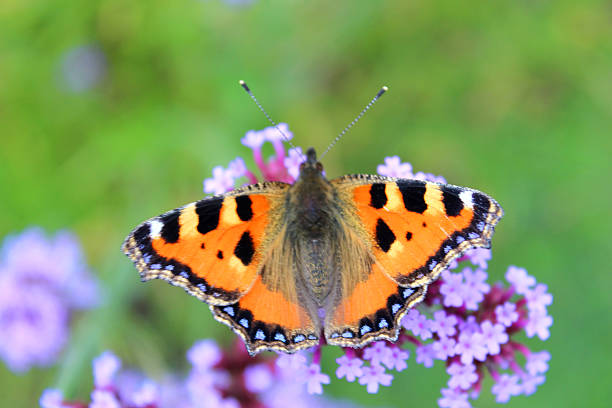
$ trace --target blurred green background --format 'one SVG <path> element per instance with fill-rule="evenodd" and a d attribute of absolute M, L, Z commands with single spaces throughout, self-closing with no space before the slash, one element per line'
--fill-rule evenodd
<path fill-rule="evenodd" d="M 551 338 L 544 344 L 533 338 L 526 343 L 535 350 L 547 349 L 553 354 L 546 382 L 532 397 L 513 397 L 508 406 L 607 406 L 612 398 L 610 367 L 612 270 L 610 266 L 612 121 L 612 4 L 608 1 L 511 1 L 463 3 L 451 1 L 257 1 L 241 5 L 214 0 L 144 1 L 96 0 L 85 2 L 62 0 L 44 2 L 3 0 L 0 9 L 0 229 L 2 235 L 39 224 L 49 231 L 69 227 L 81 237 L 90 263 L 107 287 L 107 302 L 103 308 L 80 315 L 62 363 L 52 369 L 34 369 L 25 375 L 14 375 L 0 364 L 1 403 L 11 407 L 34 406 L 43 388 L 60 385 L 69 397 L 86 397 L 91 385 L 90 360 L 107 347 L 151 376 L 186 368 L 184 353 L 196 338 L 213 337 L 229 342 L 233 335 L 226 327 L 214 322 L 206 306 L 160 280 L 143 286 L 130 262 L 118 251 L 123 238 L 136 224 L 163 211 L 203 197 L 202 182 L 213 168 L 241 155 L 252 168 L 251 152 L 239 143 L 246 130 L 267 127 L 267 121 L 236 82 L 244 78 L 275 120 L 289 123 L 297 145 L 322 150 L 384 84 L 391 88 L 378 104 L 324 159 L 328 177 L 357 172 L 373 173 L 385 156 L 398 155 L 418 170 L 444 175 L 450 183 L 481 189 L 496 198 L 506 211 L 493 241 L 492 279 L 500 279 L 510 263 L 524 267 L 553 293 Z M 327 395 L 353 399 L 364 405 L 433 406 L 448 377 L 439 361 L 432 370 L 416 364 L 411 356 L 408 370 L 396 375 L 392 386 L 371 397 L 362 386 L 337 380 L 325 388 Z M 494 406 L 489 379 L 476 406 Z M 331 374 L 336 350 L 325 349 L 323 370 Z"/>

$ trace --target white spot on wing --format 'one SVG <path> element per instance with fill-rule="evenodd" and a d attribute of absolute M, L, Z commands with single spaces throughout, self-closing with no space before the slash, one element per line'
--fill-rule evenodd
<path fill-rule="evenodd" d="M 361 326 L 360 331 L 361 335 L 363 335 L 371 331 L 372 330 L 370 326 L 366 325 L 362 325 L 364 326 Z"/>
<path fill-rule="evenodd" d="M 274 335 L 274 339 L 278 341 L 280 341 L 284 343 L 286 342 L 286 340 L 285 336 L 281 333 L 277 333 Z"/>
<path fill-rule="evenodd" d="M 228 306 L 223 309 L 228 315 L 229 315 L 233 317 L 235 315 L 234 308 L 232 306 Z"/>
<path fill-rule="evenodd" d="M 351 338 L 353 337 L 353 333 L 349 331 L 346 331 L 342 333 L 342 337 L 345 338 Z"/>
<path fill-rule="evenodd" d="M 163 227 L 163 223 L 160 221 L 156 220 L 152 220 L 149 224 L 150 228 L 150 233 L 149 235 L 151 239 L 155 239 L 160 237 L 161 231 Z"/>
<path fill-rule="evenodd" d="M 472 208 L 473 208 L 473 201 L 472 199 L 473 195 L 472 191 L 467 190 L 460 192 L 459 196 L 463 203 L 465 207 Z"/>
<path fill-rule="evenodd" d="M 297 343 L 301 342 L 305 340 L 305 336 L 301 334 L 297 335 L 296 335 L 293 340 L 296 344 Z"/>
<path fill-rule="evenodd" d="M 255 335 L 255 339 L 262 340 L 266 339 L 265 338 L 265 335 L 263 331 L 260 329 L 258 329 Z"/>
<path fill-rule="evenodd" d="M 404 298 L 408 298 L 410 295 L 414 293 L 414 290 L 410 288 L 405 288 L 403 292 L 403 296 Z"/>
<path fill-rule="evenodd" d="M 249 323 L 247 319 L 246 318 L 242 318 L 241 320 L 240 318 L 239 324 L 245 328 L 249 329 Z"/>
<path fill-rule="evenodd" d="M 388 327 L 388 323 L 386 319 L 381 319 L 378 324 L 379 328 L 384 328 Z"/>

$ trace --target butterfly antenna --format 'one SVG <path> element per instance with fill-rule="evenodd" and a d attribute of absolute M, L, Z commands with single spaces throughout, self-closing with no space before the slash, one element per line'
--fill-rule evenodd
<path fill-rule="evenodd" d="M 373 105 L 388 89 L 388 86 L 383 86 L 376 95 L 366 106 L 353 121 L 349 123 L 339 135 L 334 139 L 323 153 L 320 158 L 321 160 L 325 156 L 330 149 L 344 136 L 361 118 Z"/>
<path fill-rule="evenodd" d="M 290 140 L 288 136 L 280 129 L 275 121 L 273 121 L 254 95 L 244 80 L 240 80 L 239 83 L 241 87 L 245 90 L 254 102 L 263 113 L 267 119 L 282 136 L 283 138 L 295 151 L 300 152 L 296 147 Z M 302 153 L 300 154 L 305 162 L 306 159 Z"/>

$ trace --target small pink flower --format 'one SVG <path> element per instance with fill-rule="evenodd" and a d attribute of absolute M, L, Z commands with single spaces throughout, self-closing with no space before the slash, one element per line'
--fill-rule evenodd
<path fill-rule="evenodd" d="M 448 382 L 448 386 L 451 388 L 460 388 L 464 390 L 468 390 L 471 386 L 471 385 L 477 381 L 478 377 L 476 373 L 476 367 L 472 364 L 463 365 L 455 362 L 450 365 L 447 369 L 448 374 L 452 376 L 451 377 Z"/>
<path fill-rule="evenodd" d="M 377 169 L 377 173 L 380 175 L 397 178 L 413 178 L 412 167 L 410 163 L 402 163 L 399 156 L 394 156 L 390 157 L 386 157 L 384 160 L 384 164 L 378 165 Z"/>
<path fill-rule="evenodd" d="M 536 283 L 535 278 L 527 274 L 527 272 L 524 268 L 520 268 L 515 266 L 511 266 L 507 269 L 506 276 L 506 280 L 514 286 L 516 293 L 525 295 L 531 287 Z"/>
<path fill-rule="evenodd" d="M 500 403 L 504 403 L 508 402 L 511 396 L 515 396 L 520 394 L 522 390 L 519 384 L 519 377 L 515 375 L 502 374 L 497 381 L 493 386 L 491 390 L 494 395 L 496 395 L 496 402 Z"/>
<path fill-rule="evenodd" d="M 94 383 L 96 388 L 104 388 L 113 386 L 115 375 L 121 366 L 121 360 L 110 351 L 106 351 L 93 360 L 93 367 Z"/>
<path fill-rule="evenodd" d="M 385 369 L 381 365 L 375 364 L 371 366 L 366 366 L 362 368 L 363 372 L 359 380 L 359 384 L 366 385 L 368 393 L 377 393 L 380 385 L 386 386 L 390 386 L 393 378 L 393 376 L 389 374 L 385 373 Z"/>
<path fill-rule="evenodd" d="M 306 376 L 306 380 L 307 392 L 310 394 L 322 394 L 323 392 L 322 384 L 330 384 L 330 378 L 328 375 L 321 373 L 321 369 L 320 365 L 316 364 L 309 364 Z"/>
<path fill-rule="evenodd" d="M 496 306 L 495 311 L 497 321 L 507 327 L 513 326 L 511 325 L 518 320 L 519 316 L 516 310 L 516 305 L 511 302 L 507 302 L 502 305 Z"/>
<path fill-rule="evenodd" d="M 344 354 L 342 357 L 335 359 L 339 366 L 336 371 L 336 375 L 339 379 L 345 377 L 348 382 L 353 382 L 354 380 L 362 375 L 363 360 L 356 358 L 350 358 Z"/>

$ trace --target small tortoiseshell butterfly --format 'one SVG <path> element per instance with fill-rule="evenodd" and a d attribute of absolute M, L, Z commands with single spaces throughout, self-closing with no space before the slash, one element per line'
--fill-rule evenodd
<path fill-rule="evenodd" d="M 159 278 L 185 289 L 188 293 L 209 304 L 215 319 L 227 325 L 242 338 L 251 354 L 266 350 L 289 352 L 317 345 L 322 335 L 329 345 L 360 347 L 380 339 L 395 341 L 398 336 L 401 318 L 424 297 L 428 286 L 452 261 L 471 248 L 489 247 L 494 228 L 504 212 L 498 203 L 487 195 L 472 189 L 411 179 L 401 179 L 372 175 L 349 175 L 329 181 L 325 177 L 314 149 L 309 149 L 296 183 L 267 182 L 246 186 L 221 195 L 205 198 L 146 221 L 135 229 L 124 242 L 122 250 L 135 264 L 143 281 Z"/>

